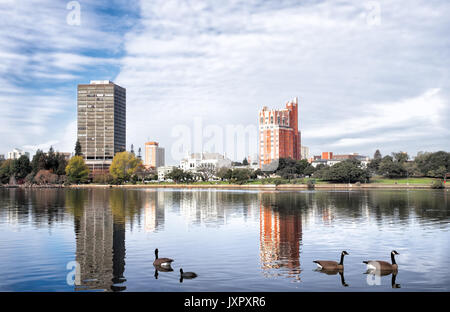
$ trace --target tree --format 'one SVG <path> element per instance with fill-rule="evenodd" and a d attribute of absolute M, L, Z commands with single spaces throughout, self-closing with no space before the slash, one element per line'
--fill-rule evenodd
<path fill-rule="evenodd" d="M 373 174 L 378 173 L 379 171 L 380 164 L 382 160 L 382 156 L 380 151 L 377 149 L 374 154 L 374 156 L 372 160 L 368 163 L 368 167 L 369 171 Z"/>
<path fill-rule="evenodd" d="M 47 170 L 51 170 L 55 174 L 58 168 L 58 163 L 56 157 L 56 155 L 52 146 L 51 146 L 47 154 L 45 167 Z"/>
<path fill-rule="evenodd" d="M 121 183 L 130 180 L 135 171 L 142 162 L 139 158 L 135 157 L 135 155 L 129 152 L 125 151 L 116 154 L 113 159 L 112 163 L 109 169 L 110 173 L 117 181 Z"/>
<path fill-rule="evenodd" d="M 232 174 L 232 170 L 231 169 L 224 167 L 220 167 L 216 172 L 216 176 L 222 180 L 222 181 L 231 179 Z"/>
<path fill-rule="evenodd" d="M 316 168 L 315 168 L 310 164 L 303 172 L 304 175 L 307 176 L 312 176 L 315 172 Z"/>
<path fill-rule="evenodd" d="M 38 149 L 32 159 L 31 164 L 33 173 L 35 174 L 39 171 L 44 169 L 45 171 L 47 162 L 47 157 L 43 151 L 39 149 Z"/>
<path fill-rule="evenodd" d="M 380 164 L 378 172 L 382 175 L 389 178 L 397 178 L 406 177 L 407 173 L 406 169 L 404 167 L 402 162 L 394 161 L 393 157 L 389 156 L 385 156 L 380 163 Z"/>
<path fill-rule="evenodd" d="M 81 148 L 81 144 L 80 144 L 79 140 L 76 141 L 75 150 L 75 156 L 82 156 Z"/>
<path fill-rule="evenodd" d="M 65 175 L 65 169 L 67 165 L 67 161 L 64 155 L 59 153 L 56 154 L 56 158 L 57 166 L 56 171 L 55 173 L 60 176 L 63 175 Z"/>
<path fill-rule="evenodd" d="M 206 164 L 203 163 L 198 166 L 197 171 L 202 181 L 208 181 L 212 178 L 213 178 L 216 172 L 215 168 Z"/>
<path fill-rule="evenodd" d="M 380 160 L 382 159 L 382 155 L 379 149 L 377 149 L 374 154 L 374 155 L 373 159 Z"/>
<path fill-rule="evenodd" d="M 394 159 L 394 161 L 401 163 L 404 163 L 408 161 L 409 159 L 409 155 L 405 152 L 399 152 L 397 153 L 392 153 L 392 155 Z"/>
<path fill-rule="evenodd" d="M 179 168 L 174 168 L 173 170 L 166 175 L 166 178 L 170 179 L 177 183 L 182 182 L 189 182 L 193 181 L 194 177 L 192 173 L 187 171 L 187 172 Z"/>
<path fill-rule="evenodd" d="M 241 184 L 242 184 L 252 178 L 252 170 L 246 169 L 235 169 L 233 170 L 232 171 L 231 180 L 236 183 Z"/>
<path fill-rule="evenodd" d="M 247 158 L 244 158 L 242 162 L 242 163 L 244 166 L 248 166 L 249 164 Z"/>
<path fill-rule="evenodd" d="M 24 155 L 22 155 L 17 159 L 13 161 L 13 165 L 12 172 L 17 179 L 19 180 L 23 180 L 32 170 L 28 156 Z"/>
<path fill-rule="evenodd" d="M 87 165 L 86 165 L 82 156 L 73 156 L 69 161 L 65 171 L 69 182 L 76 183 L 85 183 L 88 181 L 89 175 L 89 169 Z"/>
<path fill-rule="evenodd" d="M 58 182 L 58 176 L 55 174 L 50 170 L 43 170 L 45 169 L 41 170 L 35 175 L 34 180 L 37 184 L 54 184 Z"/>
<path fill-rule="evenodd" d="M 346 182 L 350 183 L 359 182 L 365 182 L 369 179 L 369 175 L 366 169 L 361 168 L 361 164 L 358 160 L 350 159 L 338 163 L 326 169 L 324 173 L 322 178 L 327 181 L 338 182 Z"/>
<path fill-rule="evenodd" d="M 443 151 L 439 151 L 434 153 L 418 153 L 414 161 L 417 165 L 418 169 L 423 176 L 434 176 L 437 170 L 444 167 L 447 172 L 450 172 L 450 153 L 448 153 Z"/>
<path fill-rule="evenodd" d="M 10 177 L 14 175 L 13 172 L 14 172 L 13 168 L 14 164 L 14 160 L 10 159 L 6 159 L 2 164 L 0 168 L 0 183 L 6 184 L 9 183 Z"/>

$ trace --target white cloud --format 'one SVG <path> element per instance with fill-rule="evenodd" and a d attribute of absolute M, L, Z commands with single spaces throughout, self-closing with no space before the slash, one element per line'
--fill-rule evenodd
<path fill-rule="evenodd" d="M 269 3 L 261 1 L 216 3 L 200 1 L 141 1 L 141 21 L 125 38 L 124 48 L 127 54 L 122 60 L 122 69 L 115 82 L 127 87 L 128 114 L 127 143 L 139 146 L 148 138 L 161 141 L 169 151 L 173 140 L 169 135 L 171 128 L 181 124 L 192 126 L 192 120 L 199 115 L 211 124 L 223 127 L 227 124 L 257 124 L 257 111 L 263 106 L 282 107 L 287 99 L 300 96 L 300 120 L 303 142 L 311 147 L 312 152 L 333 148 L 337 151 L 353 148 L 352 153 L 372 151 L 371 143 L 375 143 L 395 148 L 395 143 L 404 141 L 403 132 L 415 133 L 424 129 L 422 137 L 435 136 L 433 131 L 440 131 L 448 118 L 448 94 L 437 90 L 447 90 L 449 80 L 442 77 L 449 60 L 430 58 L 438 48 L 445 56 L 449 47 L 442 46 L 439 28 L 449 24 L 443 12 L 448 5 L 441 2 L 432 6 L 425 2 L 417 1 L 406 10 L 401 5 L 385 1 L 381 1 L 381 22 L 379 26 L 368 25 L 365 2 L 326 2 L 306 4 L 289 2 Z M 420 149 L 420 143 L 409 140 L 407 148 L 413 151 Z M 442 137 L 436 142 L 442 149 L 445 142 Z"/>

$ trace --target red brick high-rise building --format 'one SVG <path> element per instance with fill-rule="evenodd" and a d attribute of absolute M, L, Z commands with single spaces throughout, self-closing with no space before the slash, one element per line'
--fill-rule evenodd
<path fill-rule="evenodd" d="M 271 163 L 271 162 L 280 158 L 291 158 L 297 160 L 301 159 L 301 134 L 298 128 L 298 97 L 293 100 L 286 103 L 286 109 L 270 110 L 265 106 L 259 113 L 259 140 L 260 168 Z"/>

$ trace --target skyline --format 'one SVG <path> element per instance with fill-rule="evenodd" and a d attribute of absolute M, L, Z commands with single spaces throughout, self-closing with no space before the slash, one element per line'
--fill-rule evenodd
<path fill-rule="evenodd" d="M 191 1 L 157 1 L 128 4 L 124 1 L 98 2 L 80 1 L 80 25 L 68 25 L 66 18 L 73 9 L 66 8 L 69 2 L 31 1 L 22 4 L 12 1 L 0 1 L 0 10 L 5 17 L 0 23 L 0 54 L 2 58 L 0 69 L 0 113 L 1 130 L 0 155 L 16 147 L 34 153 L 37 147 L 46 150 L 51 146 L 62 152 L 73 152 L 76 139 L 76 85 L 95 80 L 111 80 L 127 89 L 127 151 L 131 145 L 143 148 L 148 137 L 167 149 L 167 163 L 174 163 L 170 151 L 175 140 L 170 131 L 182 124 L 194 129 L 193 120 L 201 118 L 204 126 L 251 125 L 257 127 L 259 110 L 265 106 L 274 109 L 282 107 L 288 99 L 299 96 L 299 129 L 302 133 L 302 145 L 310 147 L 310 156 L 327 150 L 337 153 L 358 153 L 370 156 L 379 148 L 383 155 L 402 149 L 412 156 L 419 151 L 447 150 L 450 145 L 449 39 L 445 32 L 450 23 L 445 14 L 450 8 L 450 4 L 443 1 L 416 1 L 409 8 L 383 1 L 329 3 L 310 1 L 284 1 L 269 3 L 259 1 L 224 3 L 217 5 Z M 9 31 L 14 26 L 14 37 Z"/>

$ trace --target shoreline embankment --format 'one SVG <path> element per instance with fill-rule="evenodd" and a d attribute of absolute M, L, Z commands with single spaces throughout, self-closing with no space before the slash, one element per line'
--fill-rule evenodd
<path fill-rule="evenodd" d="M 369 183 L 367 184 L 318 184 L 314 185 L 314 188 L 308 188 L 308 185 L 304 184 L 282 184 L 278 185 L 272 184 L 245 184 L 241 185 L 237 184 L 134 184 L 113 185 L 97 184 L 90 184 L 70 185 L 66 186 L 62 185 L 36 185 L 30 186 L 20 185 L 10 186 L 6 185 L 0 186 L 0 188 L 25 188 L 29 189 L 38 188 L 78 188 L 82 189 L 97 188 L 121 188 L 134 189 L 141 188 L 158 189 L 162 188 L 177 189 L 213 189 L 236 190 L 319 190 L 355 190 L 378 189 L 391 189 L 395 190 L 408 189 L 432 189 L 431 185 L 427 184 L 379 184 Z M 450 189 L 450 184 L 446 184 L 445 189 Z"/>

